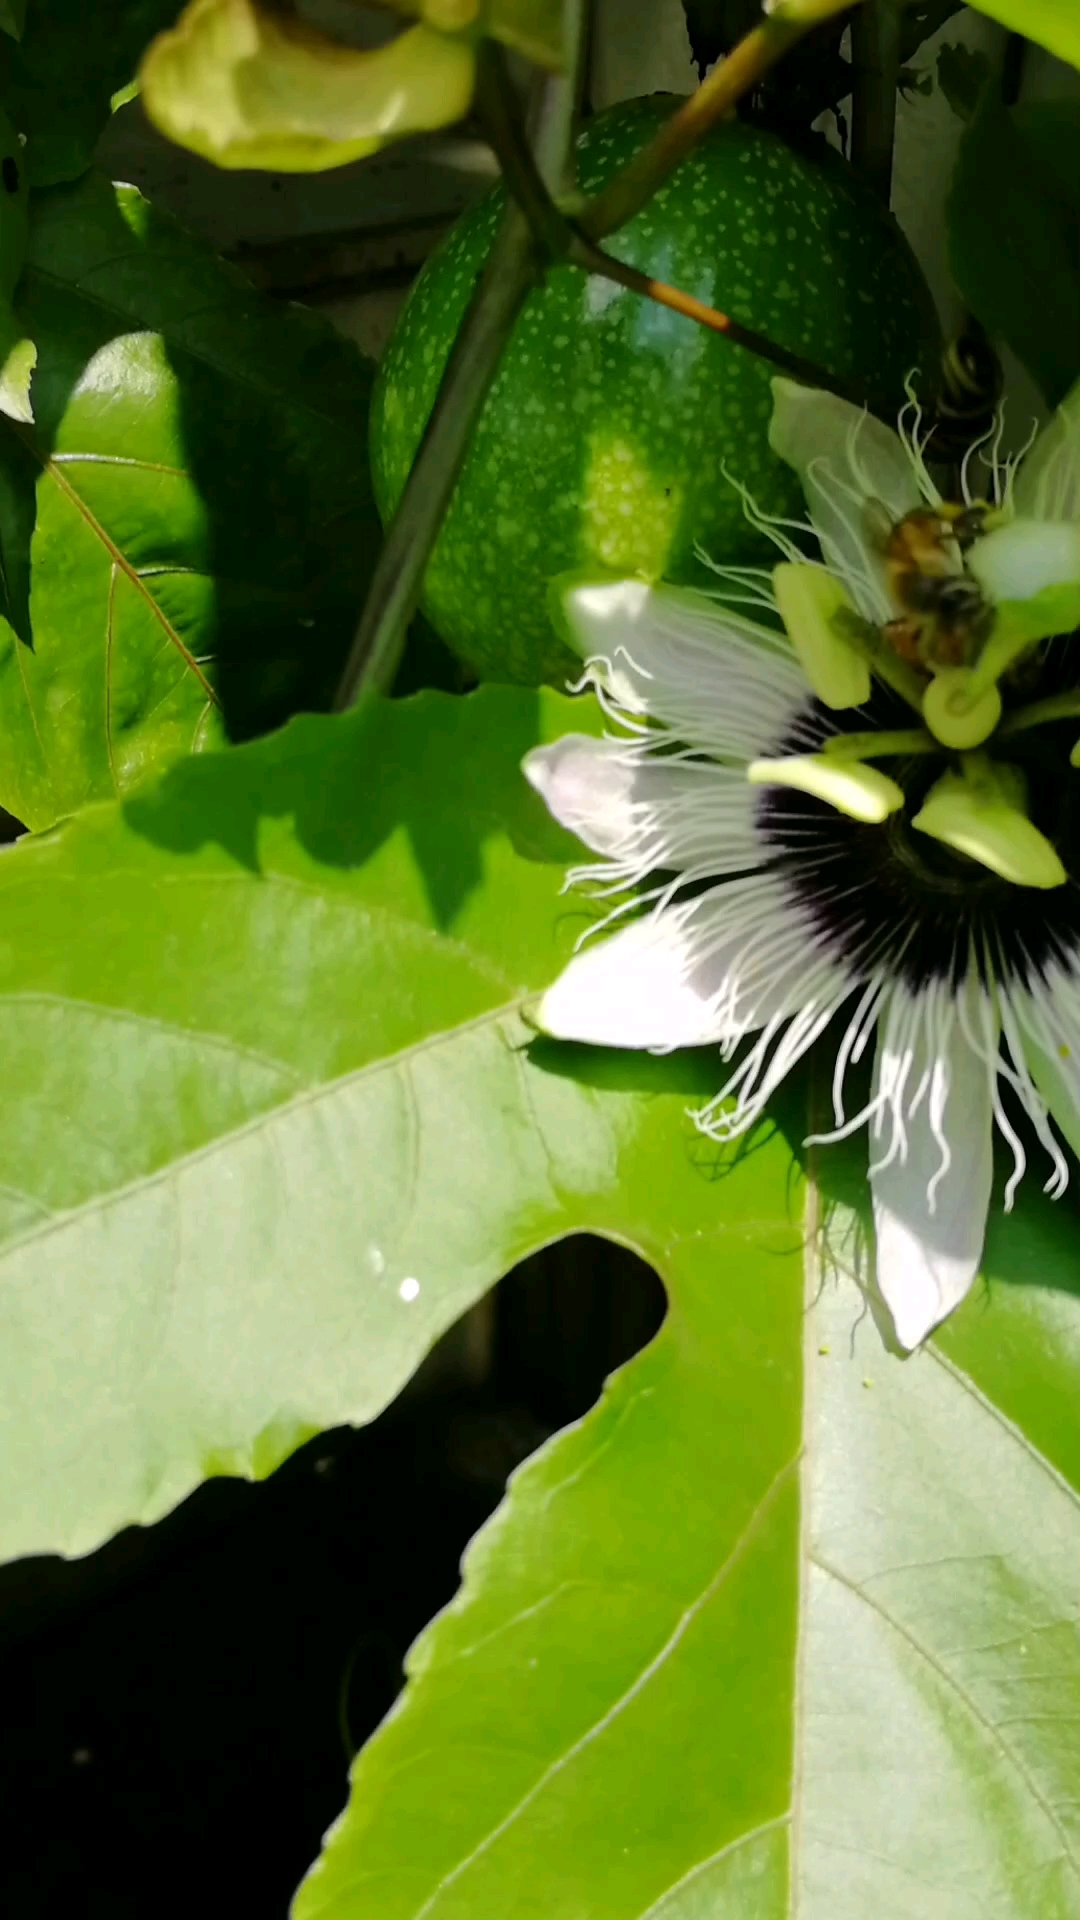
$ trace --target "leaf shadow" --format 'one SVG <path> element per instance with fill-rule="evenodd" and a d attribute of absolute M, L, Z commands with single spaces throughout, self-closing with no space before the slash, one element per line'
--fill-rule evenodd
<path fill-rule="evenodd" d="M 447 931 L 485 875 L 485 843 L 504 836 L 522 858 L 563 867 L 578 844 L 555 823 L 519 771 L 521 758 L 540 738 L 539 694 L 533 689 L 483 688 L 462 697 L 427 691 L 396 701 L 376 701 L 344 716 L 299 716 L 278 733 L 225 752 L 181 762 L 124 804 L 125 820 L 138 835 L 175 854 L 188 855 L 216 843 L 251 874 L 264 872 L 264 827 L 270 820 L 290 819 L 297 840 L 312 860 L 331 870 L 363 867 L 391 835 L 404 828 L 437 926 Z"/>
<path fill-rule="evenodd" d="M 197 655 L 208 670 L 230 739 L 247 739 L 281 724 L 293 711 L 328 708 L 382 540 L 367 462 L 367 416 L 374 371 L 355 346 L 316 314 L 265 297 L 162 211 L 94 174 L 34 195 L 30 252 L 17 295 L 18 314 L 39 350 L 32 388 L 35 422 L 29 429 L 0 420 L 0 601 L 22 644 L 31 648 L 30 572 L 38 477 L 62 443 L 68 453 L 100 432 L 104 455 L 91 444 L 90 459 L 111 459 L 115 486 L 102 511 L 106 531 L 131 558 L 155 599 L 163 595 L 179 631 L 197 621 Z M 147 551 L 138 490 L 154 487 L 156 471 L 187 476 L 195 498 L 160 526 L 161 553 Z M 158 334 L 161 345 L 140 415 L 140 382 L 149 379 L 146 338 Z M 150 465 L 124 492 L 115 474 L 144 454 Z M 73 428 L 69 409 L 78 391 L 79 425 Z"/>

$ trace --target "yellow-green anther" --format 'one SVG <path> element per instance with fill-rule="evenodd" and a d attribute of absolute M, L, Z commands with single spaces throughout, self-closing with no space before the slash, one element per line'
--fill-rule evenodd
<path fill-rule="evenodd" d="M 1001 717 L 1002 705 L 996 685 L 981 688 L 973 670 L 966 668 L 949 668 L 937 673 L 925 690 L 922 708 L 925 724 L 937 740 L 950 749 L 961 751 L 979 747 L 991 736 Z"/>
<path fill-rule="evenodd" d="M 860 762 L 847 763 L 820 754 L 753 761 L 746 770 L 749 784 L 786 786 L 821 799 L 849 817 L 866 823 L 879 824 L 904 805 L 904 791 L 884 773 Z"/>
<path fill-rule="evenodd" d="M 870 666 L 843 630 L 844 623 L 854 624 L 860 616 L 841 582 L 821 568 L 810 564 L 782 563 L 772 571 L 778 609 L 810 686 L 819 699 L 833 711 L 865 705 L 871 695 Z"/>
<path fill-rule="evenodd" d="M 912 824 L 916 829 L 971 858 L 1015 885 L 1049 890 L 1065 883 L 1067 875 L 1054 847 L 1017 803 L 1022 793 L 1022 780 L 1016 768 L 993 765 L 980 756 L 977 768 L 946 772 L 932 789 Z"/>

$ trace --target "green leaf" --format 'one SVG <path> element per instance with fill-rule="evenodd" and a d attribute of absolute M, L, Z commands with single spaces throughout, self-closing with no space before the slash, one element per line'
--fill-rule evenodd
<path fill-rule="evenodd" d="M 278 724 L 294 707 L 329 701 L 380 541 L 367 470 L 365 437 L 371 375 L 357 350 L 305 309 L 273 305 L 132 189 L 92 177 L 35 197 L 27 262 L 19 292 L 20 317 L 38 346 L 32 431 L 0 426 L 0 530 L 7 620 L 0 625 L 0 802 L 31 827 L 44 827 L 85 803 L 125 790 L 158 764 L 188 751 Z"/>
<path fill-rule="evenodd" d="M 0 1021 L 5 1037 L 5 1099 L 0 1108 L 0 1448 L 0 1551 L 85 1550 L 126 1521 L 160 1515 L 208 1472 L 265 1472 L 317 1427 L 371 1417 L 398 1390 L 437 1335 L 517 1257 L 587 1217 L 590 1194 L 605 1190 L 640 1097 L 630 1092 L 611 1103 L 528 1064 L 522 996 L 547 982 L 583 921 L 558 901 L 570 840 L 553 826 L 518 769 L 539 725 L 536 695 L 419 696 L 338 720 L 305 718 L 263 742 L 181 763 L 148 795 L 88 809 L 55 834 L 19 843 L 0 860 Z M 543 710 L 565 727 L 568 702 L 553 699 Z M 415 1302 L 398 1296 L 403 1278 L 421 1281 Z"/>
<path fill-rule="evenodd" d="M 946 208 L 950 269 L 961 292 L 987 330 L 1004 338 L 1036 378 L 1050 406 L 1057 405 L 1080 372 L 1080 106 L 1073 102 L 1031 103 L 1006 110 L 989 92 L 983 100 L 962 141 Z"/>
<path fill-rule="evenodd" d="M 989 1293 L 971 1299 L 936 1345 L 906 1360 L 885 1353 L 839 1247 L 803 1280 L 789 1158 L 776 1134 L 712 1168 L 711 1207 L 669 1135 L 643 1138 L 618 1212 L 602 1225 L 650 1252 L 670 1291 L 670 1315 L 655 1344 L 611 1381 L 599 1408 L 518 1472 L 506 1503 L 468 1551 L 461 1594 L 412 1649 L 409 1690 L 353 1766 L 351 1803 L 297 1899 L 293 1920 L 448 1920 L 578 1913 L 632 1920 L 863 1920 L 871 1912 L 939 1920 L 1073 1920 L 1080 1911 L 1080 1843 L 1075 1818 L 1080 1659 L 1075 1570 L 1080 1539 L 1076 1224 L 1037 1198 L 991 1240 Z M 648 1220 L 638 1218 L 648 1192 L 664 1195 Z"/>
<path fill-rule="evenodd" d="M 0 0 L 0 29 L 17 41 L 22 37 L 25 25 L 27 0 Z"/>
<path fill-rule="evenodd" d="M 972 0 L 977 9 L 1007 28 L 1043 46 L 1063 60 L 1080 67 L 1080 11 L 1073 0 Z"/>
<path fill-rule="evenodd" d="M 564 64 L 564 7 L 561 0 L 489 0 L 484 16 L 485 29 L 491 36 L 516 49 L 543 66 L 557 70 Z"/>
<path fill-rule="evenodd" d="M 28 9 L 24 32 L 19 40 L 0 39 L 0 101 L 28 141 L 27 156 L 32 184 L 40 187 L 76 178 L 90 166 L 99 135 L 109 119 L 112 97 L 133 79 L 140 55 L 152 37 L 174 20 L 181 0 L 92 0 L 35 0 Z"/>
<path fill-rule="evenodd" d="M 352 1805 L 294 1906 L 294 1920 L 515 1915 L 771 1915 L 785 1910 L 798 1617 L 799 1467 L 803 1323 L 800 1194 L 789 1187 L 790 1154 L 779 1134 L 704 1167 L 667 1101 L 659 1102 L 623 1157 L 618 1185 L 589 1224 L 628 1240 L 656 1264 L 670 1293 L 670 1315 L 653 1346 L 612 1380 L 599 1407 L 515 1475 L 509 1499 L 467 1553 L 464 1591 L 412 1649 L 410 1691 L 354 1766 Z"/>
<path fill-rule="evenodd" d="M 830 1207 L 822 1262 L 793 1147 L 807 1130 L 799 1088 L 749 1142 L 721 1153 L 698 1135 L 686 1111 L 718 1085 L 713 1051 L 658 1060 L 536 1041 L 521 1014 L 588 923 L 585 905 L 558 892 L 571 847 L 517 772 L 535 739 L 602 725 L 592 701 L 492 688 L 465 699 L 428 694 L 333 720 L 306 718 L 249 747 L 185 762 L 123 805 L 102 805 L 0 859 L 0 1015 L 7 1071 L 0 1120 L 0 1520 L 5 1551 L 84 1550 L 127 1519 L 153 1519 L 209 1472 L 266 1472 L 318 1427 L 368 1419 L 392 1397 L 432 1341 L 503 1270 L 533 1248 L 585 1228 L 637 1248 L 665 1277 L 671 1310 L 658 1340 L 616 1378 L 598 1409 L 528 1466 L 469 1557 L 463 1594 L 419 1643 L 409 1692 L 357 1763 L 353 1803 L 300 1897 L 296 1920 L 453 1920 L 586 1914 L 621 1920 L 780 1920 L 908 1919 L 1078 1920 L 1080 1846 L 1074 1824 L 1080 1667 L 1074 1570 L 1080 1550 L 1080 1270 L 1074 1214 L 1024 1185 L 1016 1214 L 993 1222 L 989 1277 L 932 1348 L 902 1361 L 885 1352 L 846 1269 L 859 1255 L 845 1196 L 865 1194 L 865 1146 L 821 1153 Z"/>

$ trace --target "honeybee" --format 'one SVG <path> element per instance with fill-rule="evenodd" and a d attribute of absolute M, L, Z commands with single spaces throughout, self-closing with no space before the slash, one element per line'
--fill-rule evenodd
<path fill-rule="evenodd" d="M 900 658 L 929 670 L 974 664 L 993 624 L 993 611 L 976 580 L 964 568 L 964 553 L 983 532 L 990 509 L 984 504 L 944 504 L 914 509 L 893 525 L 885 519 L 880 541 L 888 587 L 899 616 L 885 625 L 884 636 Z"/>

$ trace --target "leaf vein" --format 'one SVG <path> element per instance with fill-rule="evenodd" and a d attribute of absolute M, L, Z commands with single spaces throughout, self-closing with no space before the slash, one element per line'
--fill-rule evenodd
<path fill-rule="evenodd" d="M 537 1781 L 462 1861 L 440 1880 L 413 1920 L 424 1920 L 444 1892 L 457 1882 L 565 1769 L 615 1722 L 674 1654 L 697 1617 L 719 1589 L 754 1539 L 782 1489 L 797 1467 L 797 1459 L 785 1463 L 772 1480 L 736 1542 L 706 1586 L 683 1611 L 663 1646 L 612 1704 L 569 1748 L 546 1768 Z"/>
<path fill-rule="evenodd" d="M 34 451 L 49 476 L 79 514 L 110 556 L 115 566 L 119 568 L 145 602 L 165 635 L 214 704 L 219 704 L 216 694 L 184 641 L 145 584 L 139 573 L 112 539 L 87 503 L 66 478 L 51 457 L 43 456 L 35 447 Z"/>
<path fill-rule="evenodd" d="M 690 1886 L 702 1875 L 762 1837 L 787 1827 L 791 1819 L 791 1813 L 785 1813 L 770 1820 L 760 1823 L 734 1839 L 705 1859 L 699 1862 L 670 1887 L 639 1916 L 637 1920 L 648 1920 L 661 1912 L 665 1904 L 674 1896 Z"/>
<path fill-rule="evenodd" d="M 961 1682 L 914 1633 L 861 1585 L 826 1560 L 815 1550 L 809 1557 L 823 1574 L 843 1587 L 867 1606 L 936 1674 L 944 1686 L 952 1692 L 971 1718 L 1020 1777 L 1034 1801 L 1044 1813 L 1059 1842 L 1063 1856 L 1076 1878 L 1080 1881 L 1080 1861 L 1052 1803 L 1040 1787 L 1022 1757 L 1002 1734 L 998 1724 L 988 1718 L 976 1699 Z"/>

